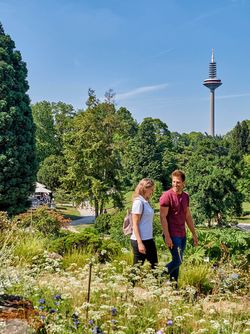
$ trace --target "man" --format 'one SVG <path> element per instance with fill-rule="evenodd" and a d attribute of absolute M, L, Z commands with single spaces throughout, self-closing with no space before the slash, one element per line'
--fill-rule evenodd
<path fill-rule="evenodd" d="M 194 246 L 198 246 L 198 241 L 189 207 L 189 195 L 183 191 L 185 184 L 185 174 L 179 170 L 175 170 L 172 174 L 172 188 L 169 190 L 163 193 L 160 199 L 160 217 L 164 240 L 172 255 L 172 261 L 167 264 L 163 274 L 170 274 L 170 280 L 178 282 L 179 270 L 182 260 L 186 244 L 186 233 L 185 222 L 192 233 Z"/>

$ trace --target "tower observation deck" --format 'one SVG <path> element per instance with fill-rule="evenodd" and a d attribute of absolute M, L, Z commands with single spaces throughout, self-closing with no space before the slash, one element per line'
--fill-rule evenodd
<path fill-rule="evenodd" d="M 210 89 L 210 135 L 213 136 L 214 136 L 214 109 L 215 102 L 214 104 L 215 96 L 215 89 L 219 87 L 222 83 L 220 79 L 217 78 L 216 69 L 216 63 L 214 60 L 214 49 L 212 49 L 212 54 L 211 61 L 209 65 L 209 78 L 205 80 L 204 79 L 203 85 Z"/>

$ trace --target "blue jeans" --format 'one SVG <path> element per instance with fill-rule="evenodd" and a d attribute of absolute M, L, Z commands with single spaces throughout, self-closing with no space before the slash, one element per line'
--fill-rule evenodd
<path fill-rule="evenodd" d="M 179 274 L 179 268 L 182 262 L 183 256 L 184 251 L 186 246 L 186 237 L 171 237 L 173 244 L 173 245 L 172 249 L 169 248 L 170 251 L 172 256 L 172 261 L 170 262 L 166 265 L 167 271 L 170 276 L 170 280 L 173 281 L 174 279 L 177 283 Z"/>

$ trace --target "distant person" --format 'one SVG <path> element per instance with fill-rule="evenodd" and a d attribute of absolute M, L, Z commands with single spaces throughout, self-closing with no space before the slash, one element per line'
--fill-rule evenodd
<path fill-rule="evenodd" d="M 153 223 L 154 211 L 148 202 L 154 190 L 154 182 L 148 178 L 143 178 L 138 184 L 133 194 L 132 214 L 133 228 L 133 232 L 131 236 L 131 243 L 133 250 L 134 258 L 133 263 L 135 264 L 139 263 L 143 264 L 147 259 L 150 263 L 153 270 L 158 262 L 157 252 L 154 240 L 153 239 Z"/>
<path fill-rule="evenodd" d="M 53 197 L 52 197 L 50 205 L 51 205 L 51 208 L 55 208 L 55 201 Z"/>
<path fill-rule="evenodd" d="M 179 268 L 182 262 L 184 252 L 186 244 L 186 230 L 185 225 L 186 223 L 192 234 L 194 246 L 198 246 L 198 241 L 189 207 L 189 195 L 183 191 L 185 184 L 185 174 L 179 170 L 175 170 L 172 174 L 172 188 L 169 190 L 163 193 L 160 199 L 160 217 L 164 240 L 172 255 L 172 260 L 167 264 L 163 274 L 169 274 L 171 281 L 175 281 L 177 285 L 179 274 Z"/>

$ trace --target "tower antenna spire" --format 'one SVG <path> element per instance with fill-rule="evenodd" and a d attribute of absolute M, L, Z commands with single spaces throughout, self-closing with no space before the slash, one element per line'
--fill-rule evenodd
<path fill-rule="evenodd" d="M 214 60 L 214 48 L 212 48 L 212 54 L 211 61 L 209 65 L 209 78 L 205 80 L 204 79 L 203 85 L 210 89 L 210 135 L 213 136 L 214 136 L 214 108 L 215 102 L 214 104 L 215 96 L 215 89 L 219 87 L 222 83 L 220 79 L 217 79 L 216 72 L 216 63 Z"/>
<path fill-rule="evenodd" d="M 212 48 L 212 52 L 211 63 L 214 63 L 214 48 Z"/>

